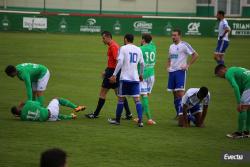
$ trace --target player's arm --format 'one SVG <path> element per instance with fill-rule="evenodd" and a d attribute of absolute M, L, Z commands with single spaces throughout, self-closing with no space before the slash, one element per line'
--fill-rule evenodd
<path fill-rule="evenodd" d="M 143 77 L 144 69 L 145 65 L 142 52 L 140 54 L 139 64 L 140 66 L 140 72 L 139 70 L 140 77 L 139 75 L 140 81 L 143 81 Z"/>
<path fill-rule="evenodd" d="M 230 33 L 231 30 L 228 24 L 226 23 L 222 26 L 224 26 L 224 32 L 222 36 L 220 36 L 220 39 L 223 39 L 226 34 L 229 33 Z"/>
<path fill-rule="evenodd" d="M 197 60 L 199 55 L 198 54 L 197 52 L 193 52 L 191 55 L 191 59 L 188 63 L 187 65 L 187 69 Z"/>
<path fill-rule="evenodd" d="M 237 84 L 233 75 L 226 75 L 228 76 L 227 79 L 230 83 L 234 91 L 235 96 L 236 98 L 237 104 L 240 104 L 240 90 L 238 84 Z"/>
<path fill-rule="evenodd" d="M 166 69 L 168 72 L 171 64 L 170 52 L 170 48 L 169 47 L 168 58 L 168 59 L 166 63 Z"/>
<path fill-rule="evenodd" d="M 188 107 L 185 103 L 182 108 L 183 115 L 180 115 L 179 118 L 179 126 L 184 127 L 188 127 L 188 120 L 187 113 Z"/>
<path fill-rule="evenodd" d="M 28 73 L 24 73 L 22 77 L 23 80 L 25 84 L 26 88 L 26 92 L 28 99 L 28 100 L 32 100 L 32 95 L 33 97 L 32 90 L 30 77 Z"/>
<path fill-rule="evenodd" d="M 121 70 L 123 63 L 124 59 L 124 55 L 123 50 L 124 49 L 120 48 L 120 52 L 117 60 L 117 64 L 115 70 L 113 74 L 109 79 L 111 83 L 115 83 L 116 81 L 116 77 L 120 70 Z"/>
<path fill-rule="evenodd" d="M 200 121 L 198 121 L 198 126 L 200 127 L 204 127 L 204 121 L 206 117 L 208 109 L 208 105 L 203 105 L 203 109 Z"/>

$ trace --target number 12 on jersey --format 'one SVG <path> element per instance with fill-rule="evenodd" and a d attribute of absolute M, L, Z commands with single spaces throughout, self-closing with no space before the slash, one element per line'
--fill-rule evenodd
<path fill-rule="evenodd" d="M 130 58 L 130 63 L 136 63 L 137 62 L 138 54 L 137 53 L 133 53 L 129 52 Z"/>

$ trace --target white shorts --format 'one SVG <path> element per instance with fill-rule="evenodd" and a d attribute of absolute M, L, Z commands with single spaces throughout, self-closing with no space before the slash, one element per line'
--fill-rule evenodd
<path fill-rule="evenodd" d="M 140 83 L 140 93 L 141 95 L 150 94 L 153 88 L 155 80 L 155 78 L 156 77 L 152 76 L 146 79 L 141 82 Z"/>
<path fill-rule="evenodd" d="M 47 108 L 50 112 L 50 116 L 48 121 L 56 121 L 58 120 L 59 110 L 59 100 L 57 99 L 52 99 L 47 107 Z"/>
<path fill-rule="evenodd" d="M 46 90 L 47 84 L 49 80 L 50 76 L 50 73 L 48 69 L 46 73 L 41 79 L 40 79 L 36 82 L 32 82 L 32 90 L 35 91 L 42 91 Z"/>
<path fill-rule="evenodd" d="M 241 104 L 246 105 L 250 105 L 250 89 L 248 89 L 244 91 L 241 97 L 241 101 L 240 99 L 241 103 Z"/>

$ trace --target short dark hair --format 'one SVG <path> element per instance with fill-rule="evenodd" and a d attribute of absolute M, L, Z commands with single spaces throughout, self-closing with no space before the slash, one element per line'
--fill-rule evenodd
<path fill-rule="evenodd" d="M 218 74 L 218 72 L 222 69 L 227 67 L 223 64 L 220 64 L 215 67 L 214 74 Z"/>
<path fill-rule="evenodd" d="M 217 13 L 223 16 L 224 18 L 225 12 L 221 10 L 220 9 Z"/>
<path fill-rule="evenodd" d="M 19 116 L 20 114 L 20 113 L 17 107 L 16 106 L 12 106 L 10 111 L 11 111 L 12 114 L 16 116 Z"/>
<path fill-rule="evenodd" d="M 150 43 L 152 40 L 152 36 L 149 34 L 144 34 L 143 33 L 142 38 L 146 43 Z"/>
<path fill-rule="evenodd" d="M 104 34 L 106 37 L 110 37 L 112 40 L 112 36 L 111 32 L 107 31 L 104 31 L 100 34 L 103 36 Z"/>
<path fill-rule="evenodd" d="M 201 87 L 198 92 L 200 97 L 203 98 L 205 98 L 208 94 L 208 88 L 206 87 Z"/>
<path fill-rule="evenodd" d="M 5 73 L 9 76 L 13 73 L 16 72 L 16 67 L 12 65 L 8 65 L 5 69 Z"/>
<path fill-rule="evenodd" d="M 128 42 L 133 43 L 134 39 L 134 35 L 132 34 L 126 34 L 124 37 L 125 40 L 126 38 Z"/>
<path fill-rule="evenodd" d="M 177 35 L 182 35 L 182 33 L 180 29 L 179 28 L 175 28 L 172 32 L 177 32 L 179 34 Z"/>
<path fill-rule="evenodd" d="M 52 148 L 54 149 L 50 149 L 45 151 L 41 154 L 40 165 L 40 167 L 61 167 L 65 165 L 66 161 L 66 157 L 67 157 L 66 153 L 62 150 L 57 148 Z"/>

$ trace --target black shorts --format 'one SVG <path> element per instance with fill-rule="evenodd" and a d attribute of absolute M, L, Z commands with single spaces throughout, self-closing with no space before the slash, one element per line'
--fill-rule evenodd
<path fill-rule="evenodd" d="M 114 89 L 118 88 L 119 84 L 120 72 L 118 73 L 116 79 L 116 83 L 110 83 L 109 77 L 110 78 L 112 76 L 115 70 L 116 69 L 110 68 L 106 68 L 105 71 L 104 78 L 102 83 L 102 87 L 108 89 Z"/>

